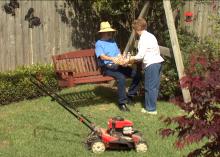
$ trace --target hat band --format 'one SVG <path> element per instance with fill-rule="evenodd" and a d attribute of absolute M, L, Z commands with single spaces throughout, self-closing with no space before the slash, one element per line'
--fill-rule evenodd
<path fill-rule="evenodd" d="M 110 27 L 102 27 L 101 30 L 108 29 L 113 29 Z"/>

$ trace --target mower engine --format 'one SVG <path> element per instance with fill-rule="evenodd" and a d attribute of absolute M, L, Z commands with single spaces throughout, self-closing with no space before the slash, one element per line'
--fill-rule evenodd
<path fill-rule="evenodd" d="M 125 120 L 121 117 L 115 117 L 110 119 L 109 118 L 108 125 L 108 130 L 111 136 L 112 135 L 121 135 L 119 136 L 126 135 L 130 135 L 134 133 L 133 128 L 133 122 L 129 121 L 130 120 Z"/>
<path fill-rule="evenodd" d="M 97 128 L 95 132 L 91 132 L 90 134 L 87 138 L 86 143 L 89 149 L 90 149 L 95 153 L 101 153 L 105 151 L 107 149 L 117 149 L 121 150 L 128 149 L 134 149 L 138 152 L 146 152 L 147 150 L 147 145 L 145 141 L 143 139 L 142 134 L 138 131 L 133 129 L 133 122 L 128 120 L 122 119 L 124 118 L 117 116 L 119 117 L 114 117 L 109 119 L 108 122 L 108 127 L 107 129 L 101 128 Z"/>

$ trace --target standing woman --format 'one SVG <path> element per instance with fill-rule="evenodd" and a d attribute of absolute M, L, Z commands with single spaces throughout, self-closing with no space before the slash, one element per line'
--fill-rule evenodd
<path fill-rule="evenodd" d="M 142 18 L 138 18 L 132 23 L 132 27 L 137 35 L 141 37 L 140 38 L 138 44 L 138 52 L 136 56 L 131 56 L 127 61 L 128 63 L 132 63 L 136 61 L 140 61 L 141 60 L 143 64 L 144 74 L 144 79 L 145 99 L 144 107 L 141 111 L 141 112 L 155 115 L 157 114 L 156 104 L 159 91 L 160 82 L 161 64 L 164 60 L 160 55 L 159 45 L 155 36 L 147 31 L 146 30 L 147 24 L 146 20 Z"/>

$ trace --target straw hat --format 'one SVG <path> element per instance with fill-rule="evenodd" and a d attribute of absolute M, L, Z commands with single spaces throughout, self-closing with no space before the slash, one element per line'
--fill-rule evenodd
<path fill-rule="evenodd" d="M 104 32 L 112 32 L 117 31 L 115 29 L 111 28 L 110 24 L 108 23 L 110 22 L 105 21 L 107 22 L 101 22 L 100 26 L 100 30 L 97 32 L 101 32 L 99 33 Z"/>

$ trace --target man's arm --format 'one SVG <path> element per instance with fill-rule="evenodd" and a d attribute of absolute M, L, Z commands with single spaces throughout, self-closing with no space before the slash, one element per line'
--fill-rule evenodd
<path fill-rule="evenodd" d="M 100 59 L 105 60 L 107 60 L 111 61 L 116 64 L 120 64 L 120 62 L 119 57 L 121 56 L 113 57 L 112 57 L 102 54 L 104 55 L 100 55 Z"/>

